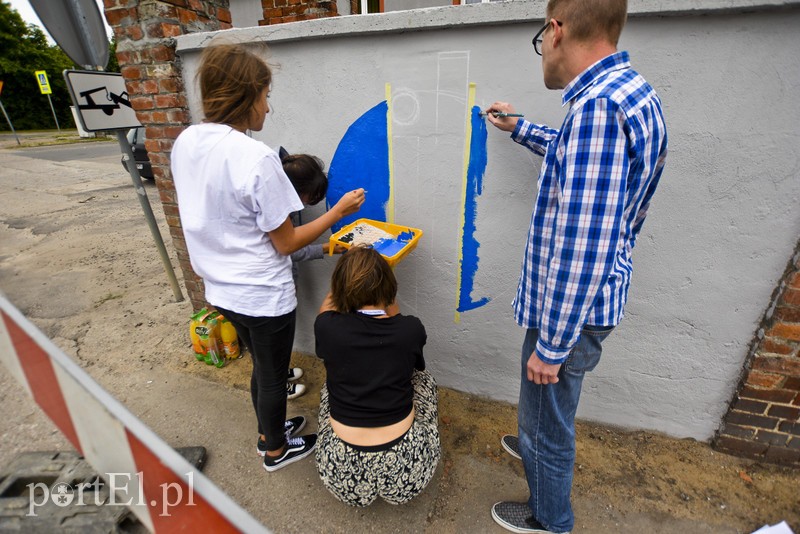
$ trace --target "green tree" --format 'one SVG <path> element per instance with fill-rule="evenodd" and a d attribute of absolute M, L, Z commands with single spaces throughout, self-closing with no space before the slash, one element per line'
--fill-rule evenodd
<path fill-rule="evenodd" d="M 39 129 L 55 129 L 55 124 L 47 97 L 41 94 L 34 72 L 38 70 L 46 71 L 52 93 L 50 96 L 61 128 L 75 128 L 70 108 L 71 100 L 62 74 L 63 70 L 77 67 L 58 46 L 48 44 L 45 34 L 38 26 L 26 24 L 15 9 L 6 3 L 0 1 L 0 80 L 4 82 L 0 98 L 16 129 L 20 130 Z M 0 129 L 9 130 L 8 125 L 2 120 Z"/>
<path fill-rule="evenodd" d="M 118 73 L 121 72 L 117 57 L 116 56 L 116 50 L 117 46 L 116 37 L 114 34 L 111 39 L 109 46 L 109 59 L 108 64 L 105 69 L 105 71 L 110 72 L 114 72 Z"/>

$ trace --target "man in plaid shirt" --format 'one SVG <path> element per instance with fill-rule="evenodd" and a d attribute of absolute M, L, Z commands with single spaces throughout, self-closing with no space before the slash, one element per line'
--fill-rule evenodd
<path fill-rule="evenodd" d="M 560 130 L 507 116 L 515 111 L 507 102 L 496 102 L 486 109 L 488 120 L 498 128 L 510 132 L 513 140 L 544 157 L 514 309 L 517 322 L 527 330 L 522 352 L 522 380 L 518 410 L 519 436 L 503 436 L 503 447 L 523 460 L 530 492 L 528 503 L 500 502 L 492 507 L 492 516 L 502 527 L 515 532 L 569 532 L 575 523 L 570 501 L 575 451 L 574 422 L 584 374 L 598 365 L 602 342 L 622 318 L 632 271 L 631 254 L 662 172 L 667 150 L 667 136 L 661 103 L 653 88 L 631 68 L 627 52 L 617 52 L 617 41 L 626 20 L 626 0 L 548 0 L 546 23 L 532 41 L 536 52 L 541 55 L 544 83 L 550 89 L 562 89 L 562 104 L 568 111 Z"/>

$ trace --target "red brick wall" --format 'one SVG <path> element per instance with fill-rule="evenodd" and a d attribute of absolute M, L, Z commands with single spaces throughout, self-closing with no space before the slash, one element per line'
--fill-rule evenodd
<path fill-rule="evenodd" d="M 786 271 L 773 300 L 775 304 L 767 313 L 762 326 L 763 336 L 757 337 L 751 359 L 741 384 L 713 444 L 720 451 L 777 463 L 800 465 L 800 355 L 797 351 L 800 347 L 800 252 L 798 252 Z"/>
<path fill-rule="evenodd" d="M 338 15 L 336 1 L 330 0 L 261 0 L 263 12 L 263 19 L 259 21 L 259 25 L 267 25 L 329 17 Z"/>
<path fill-rule="evenodd" d="M 153 167 L 160 198 L 183 275 L 189 297 L 195 309 L 205 306 L 203 282 L 192 270 L 180 223 L 174 188 L 169 168 L 169 157 L 172 145 L 178 135 L 191 121 L 185 95 L 179 60 L 176 56 L 173 37 L 189 33 L 224 29 L 232 27 L 228 0 L 104 0 L 104 14 L 117 39 L 117 56 L 132 104 L 139 120 L 147 129 L 146 147 Z"/>

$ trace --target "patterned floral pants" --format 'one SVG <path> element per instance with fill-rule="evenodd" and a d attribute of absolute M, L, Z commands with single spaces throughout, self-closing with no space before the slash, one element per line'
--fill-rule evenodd
<path fill-rule="evenodd" d="M 353 506 L 368 506 L 379 496 L 391 504 L 403 504 L 415 497 L 425 488 L 432 478 L 441 455 L 438 421 L 438 400 L 435 379 L 426 371 L 415 371 L 413 377 L 415 418 L 409 430 L 403 438 L 389 449 L 376 452 L 359 451 L 341 440 L 334 432 L 330 424 L 327 386 L 322 386 L 321 397 L 316 464 L 323 483 L 340 501 Z"/>

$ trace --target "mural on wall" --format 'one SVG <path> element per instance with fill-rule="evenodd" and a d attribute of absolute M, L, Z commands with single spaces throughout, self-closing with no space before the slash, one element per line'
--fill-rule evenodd
<path fill-rule="evenodd" d="M 480 107 L 475 105 L 475 83 L 470 83 L 467 109 L 469 113 L 467 120 L 467 129 L 464 159 L 464 176 L 462 190 L 462 213 L 463 221 L 460 228 L 461 244 L 459 261 L 458 292 L 458 300 L 455 316 L 455 323 L 460 322 L 460 313 L 475 309 L 488 303 L 491 298 L 485 297 L 473 301 L 472 295 L 475 275 L 478 269 L 478 251 L 480 244 L 475 237 L 477 212 L 477 197 L 481 195 L 483 188 L 483 178 L 487 163 L 487 131 L 485 119 L 480 114 Z"/>
<path fill-rule="evenodd" d="M 391 140 L 391 110 L 390 87 L 387 83 L 387 100 L 381 102 L 363 114 L 348 127 L 335 152 L 328 172 L 329 186 L 326 202 L 328 210 L 348 192 L 362 187 L 367 190 L 365 202 L 358 213 L 345 217 L 333 226 L 334 233 L 357 219 L 365 218 L 393 223 Z"/>
<path fill-rule="evenodd" d="M 365 112 L 348 127 L 334 154 L 328 174 L 329 186 L 326 203 L 329 209 L 347 192 L 362 187 L 367 190 L 365 202 L 358 213 L 344 218 L 332 228 L 334 232 L 360 218 L 365 218 L 394 223 L 394 201 L 392 131 L 392 112 L 391 85 L 386 83 L 386 99 Z M 460 314 L 483 306 L 490 301 L 489 297 L 473 298 L 474 279 L 478 269 L 480 243 L 476 240 L 477 200 L 483 190 L 483 179 L 487 163 L 487 130 L 485 121 L 475 103 L 476 84 L 470 82 L 466 110 L 466 128 L 461 195 L 461 217 L 459 227 L 459 249 L 455 313 L 454 322 L 460 322 Z"/>

